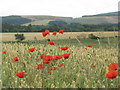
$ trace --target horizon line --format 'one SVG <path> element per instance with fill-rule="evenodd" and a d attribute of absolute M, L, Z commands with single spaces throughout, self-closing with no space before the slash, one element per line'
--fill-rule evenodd
<path fill-rule="evenodd" d="M 14 15 L 16 14 L 10 15 L 0 15 L 0 17 L 15 16 L 49 16 L 60 17 L 64 17 L 75 18 L 79 18 L 85 16 L 92 16 L 102 14 L 107 14 L 105 13 L 98 13 L 100 14 L 96 14 L 92 15 L 94 14 L 90 15 L 91 14 L 87 15 L 83 15 L 79 17 L 75 16 L 77 17 L 74 17 L 70 16 L 72 17 L 68 16 L 63 16 L 51 15 L 33 15 L 32 14 L 30 15 L 25 14 L 27 15 L 19 15 L 21 14 L 17 15 L 18 14 Z M 107 12 L 109 13 L 118 12 L 120 11 L 114 11 L 112 12 Z"/>

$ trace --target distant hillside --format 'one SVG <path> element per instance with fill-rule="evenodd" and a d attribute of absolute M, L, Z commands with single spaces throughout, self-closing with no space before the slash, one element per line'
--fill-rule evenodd
<path fill-rule="evenodd" d="M 3 19 L 3 23 L 16 24 L 29 25 L 27 24 L 38 25 L 46 25 L 50 22 L 48 21 L 53 21 L 60 20 L 64 21 L 68 23 L 74 23 L 89 24 L 117 24 L 118 22 L 118 12 L 113 12 L 109 13 L 106 13 L 94 15 L 86 15 L 79 18 L 65 17 L 55 16 L 39 15 L 29 15 L 25 16 L 27 15 L 22 16 L 24 15 L 20 16 L 8 16 L 1 18 Z"/>
<path fill-rule="evenodd" d="M 75 22 L 83 24 L 117 24 L 118 22 L 118 12 L 112 12 L 110 13 L 106 13 L 94 15 L 86 15 L 79 18 L 76 18 L 72 21 L 69 22 Z"/>
<path fill-rule="evenodd" d="M 73 20 L 69 22 L 75 22 L 83 24 L 117 24 L 118 22 L 118 16 L 91 16 L 93 17 L 88 17 L 76 18 Z"/>
<path fill-rule="evenodd" d="M 23 16 L 20 16 L 24 18 L 31 19 L 32 21 L 41 20 L 66 20 L 64 19 L 68 20 L 66 19 L 72 19 L 72 17 L 66 17 L 54 16 L 42 15 L 27 15 Z"/>
<path fill-rule="evenodd" d="M 30 19 L 24 18 L 20 16 L 15 16 L 14 15 L 10 16 L 2 17 L 2 23 L 15 24 L 20 24 L 27 23 L 33 21 Z"/>
<path fill-rule="evenodd" d="M 70 17 L 66 17 L 54 16 L 40 15 L 39 17 L 38 15 L 34 16 L 30 15 L 31 16 L 22 16 L 20 17 L 26 18 L 32 20 L 32 22 L 26 23 L 24 25 L 32 24 L 33 25 L 46 25 L 50 22 L 49 21 L 62 20 L 62 21 L 67 20 L 72 20 L 74 18 Z"/>
<path fill-rule="evenodd" d="M 106 13 L 94 15 L 85 15 L 81 17 L 87 17 L 100 16 L 118 16 L 118 12 L 112 12 L 110 13 Z"/>

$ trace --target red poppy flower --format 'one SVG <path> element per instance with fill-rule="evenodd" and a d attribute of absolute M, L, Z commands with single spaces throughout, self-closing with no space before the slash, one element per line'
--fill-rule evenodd
<path fill-rule="evenodd" d="M 111 71 L 107 73 L 106 76 L 108 79 L 113 79 L 117 77 L 118 73 L 117 71 Z"/>
<path fill-rule="evenodd" d="M 52 35 L 56 35 L 57 33 L 58 32 L 53 32 Z"/>
<path fill-rule="evenodd" d="M 108 70 L 110 71 L 119 69 L 118 68 L 118 63 L 113 63 L 111 64 L 110 65 Z"/>
<path fill-rule="evenodd" d="M 110 49 L 110 46 L 106 47 L 109 49 Z"/>
<path fill-rule="evenodd" d="M 16 76 L 20 78 L 23 78 L 24 76 L 24 72 L 18 72 L 20 73 L 16 73 Z"/>
<path fill-rule="evenodd" d="M 61 67 L 65 64 L 63 63 L 61 64 L 59 64 L 58 67 Z"/>
<path fill-rule="evenodd" d="M 51 45 L 55 45 L 56 43 L 53 41 L 52 41 L 47 42 Z"/>
<path fill-rule="evenodd" d="M 50 64 L 51 62 L 47 60 L 45 60 L 44 59 L 43 64 Z"/>
<path fill-rule="evenodd" d="M 40 54 L 40 58 L 43 59 L 45 57 L 43 53 L 41 56 Z"/>
<path fill-rule="evenodd" d="M 13 60 L 15 61 L 19 61 L 19 58 L 18 57 L 14 57 Z"/>
<path fill-rule="evenodd" d="M 43 37 L 46 37 L 47 35 L 47 33 L 46 32 L 42 32 Z"/>
<path fill-rule="evenodd" d="M 51 66 L 50 71 L 55 70 L 56 70 L 57 67 L 52 67 Z"/>
<path fill-rule="evenodd" d="M 92 45 L 88 45 L 88 47 L 92 47 Z"/>
<path fill-rule="evenodd" d="M 68 49 L 67 45 L 66 47 L 62 47 L 59 49 L 64 50 L 68 50 Z"/>
<path fill-rule="evenodd" d="M 50 31 L 49 30 L 45 30 L 45 33 L 49 35 L 50 33 Z"/>
<path fill-rule="evenodd" d="M 66 59 L 68 59 L 70 55 L 69 53 L 66 53 L 62 56 Z"/>
<path fill-rule="evenodd" d="M 53 57 L 53 60 L 57 60 L 62 59 L 63 56 L 61 55 L 57 55 Z"/>
<path fill-rule="evenodd" d="M 44 60 L 52 61 L 53 60 L 53 56 L 47 55 L 48 56 L 44 56 Z"/>
<path fill-rule="evenodd" d="M 5 51 L 1 53 L 5 54 L 8 52 Z"/>
<path fill-rule="evenodd" d="M 34 48 L 27 49 L 31 52 L 34 52 L 35 50 L 35 48 Z"/>
<path fill-rule="evenodd" d="M 38 64 L 36 68 L 37 70 L 42 69 L 44 69 L 46 67 L 42 64 Z"/>
<path fill-rule="evenodd" d="M 96 67 L 96 65 L 91 65 L 91 67 Z"/>
<path fill-rule="evenodd" d="M 64 32 L 64 30 L 59 30 L 59 33 L 63 34 Z"/>

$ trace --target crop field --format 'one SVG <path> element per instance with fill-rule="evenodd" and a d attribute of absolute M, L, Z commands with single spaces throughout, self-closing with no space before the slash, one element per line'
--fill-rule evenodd
<path fill-rule="evenodd" d="M 117 72 L 117 69 L 110 71 L 109 67 L 113 63 L 118 63 L 118 37 L 114 36 L 118 36 L 118 32 L 66 32 L 62 33 L 64 34 L 57 33 L 57 35 L 52 35 L 51 33 L 45 37 L 42 36 L 42 33 L 24 33 L 24 34 L 26 38 L 25 40 L 21 42 L 17 42 L 15 39 L 14 34 L 16 33 L 3 33 L 2 36 L 2 53 L 3 51 L 2 58 L 2 87 L 5 88 L 115 88 L 120 87 L 119 81 L 118 81 L 120 78 L 114 73 L 114 77 L 110 72 Z M 100 39 L 89 39 L 87 35 L 91 33 L 98 36 L 103 38 Z M 53 42 L 49 41 L 54 41 L 54 44 Z M 45 60 L 47 59 L 48 61 Z"/>
<path fill-rule="evenodd" d="M 51 37 L 51 35 L 46 37 L 44 37 L 40 34 L 42 33 L 23 33 L 25 36 L 27 41 L 28 40 L 34 40 L 36 38 L 38 40 L 42 40 L 47 38 L 54 39 L 54 40 L 58 39 L 62 37 L 62 39 L 69 39 L 69 37 L 72 38 L 76 38 L 74 37 L 79 36 L 81 38 L 87 38 L 85 37 L 89 36 L 87 35 L 92 33 L 100 37 L 107 37 L 118 36 L 118 32 L 65 32 L 64 35 L 61 35 L 59 34 L 55 36 L 52 35 Z M 14 34 L 15 34 L 17 33 L 2 33 L 2 41 L 15 41 L 15 39 Z"/>

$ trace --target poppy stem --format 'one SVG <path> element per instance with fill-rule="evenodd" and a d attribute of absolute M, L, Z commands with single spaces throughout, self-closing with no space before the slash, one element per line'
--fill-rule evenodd
<path fill-rule="evenodd" d="M 100 41 L 101 40 L 97 39 L 99 44 L 99 47 L 101 47 Z"/>
<path fill-rule="evenodd" d="M 115 27 L 113 27 L 114 33 L 114 39 L 116 35 L 115 31 Z"/>
<path fill-rule="evenodd" d="M 110 40 L 108 36 L 108 45 L 110 45 Z"/>
<path fill-rule="evenodd" d="M 78 42 L 82 45 L 83 45 L 77 37 L 75 37 Z"/>

